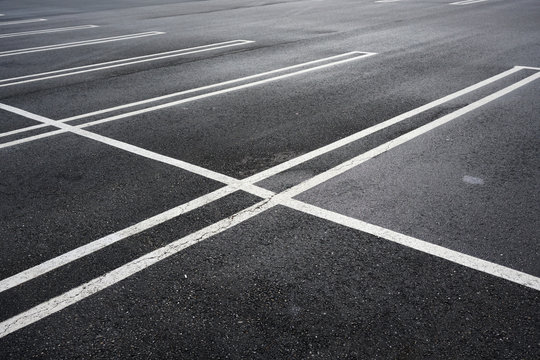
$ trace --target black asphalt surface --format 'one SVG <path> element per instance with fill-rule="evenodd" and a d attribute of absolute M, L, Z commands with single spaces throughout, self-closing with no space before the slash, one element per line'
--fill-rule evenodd
<path fill-rule="evenodd" d="M 91 126 L 86 130 L 241 180 L 518 66 L 540 67 L 540 2 L 533 0 L 490 0 L 468 5 L 449 5 L 453 0 L 404 0 L 380 4 L 372 0 L 222 1 L 123 0 L 3 0 L 0 7 L 0 102 L 53 120 L 58 120 L 355 51 L 377 54 L 269 82 L 274 74 L 69 122 L 74 127 L 112 116 L 265 79 L 261 84 Z M 140 358 L 225 359 L 540 359 L 540 294 L 538 290 L 279 205 L 193 245 L 75 303 L 4 336 L 4 326 L 13 317 L 219 221 L 236 221 L 239 212 L 261 201 L 260 197 L 239 190 L 9 289 L 0 292 L 0 359 Z M 540 278 L 540 152 L 539 79 L 366 162 L 296 197 L 301 201 Z M 224 187 L 225 183 L 75 134 L 64 133 L 23 142 L 29 137 L 56 130 L 51 126 L 25 131 L 20 130 L 41 122 L 0 109 L 0 281 L 46 261 Z M 361 154 L 536 74 L 540 69 L 523 69 L 498 81 L 256 183 L 278 194 Z M 252 43 L 10 86 L 1 80 L 241 39 Z M 140 33 L 161 30 L 162 35 L 3 57 L 6 51 Z M 98 25 L 87 29 L 9 37 L 1 35 L 82 25 Z M 47 18 L 36 23 L 2 24 L 32 18 Z"/>

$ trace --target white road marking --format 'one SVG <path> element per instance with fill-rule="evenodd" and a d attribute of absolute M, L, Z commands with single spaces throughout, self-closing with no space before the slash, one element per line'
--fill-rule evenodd
<path fill-rule="evenodd" d="M 29 23 L 33 23 L 38 22 L 47 21 L 47 19 L 40 18 L 38 19 L 30 19 L 22 20 L 8 21 L 0 22 L 0 26 L 12 25 Z"/>
<path fill-rule="evenodd" d="M 253 43 L 253 41 L 243 40 L 235 40 L 224 42 L 211 44 L 189 48 L 146 55 L 93 64 L 71 68 L 10 78 L 0 80 L 0 87 L 4 87 L 61 77 L 109 69 L 124 66 L 136 64 L 192 54 L 235 46 L 238 46 Z"/>
<path fill-rule="evenodd" d="M 455 111 L 407 133 L 391 140 L 343 163 L 325 172 L 315 176 L 307 180 L 301 184 L 285 191 L 286 195 L 292 198 L 301 193 L 333 178 L 369 160 L 432 130 L 441 126 L 465 114 L 483 106 L 539 78 L 540 72 L 528 77 L 485 97 Z"/>
<path fill-rule="evenodd" d="M 256 183 L 333 150 L 351 143 L 393 124 L 403 120 L 462 95 L 498 80 L 519 70 L 514 68 L 488 79 L 418 108 L 354 134 L 348 137 L 268 169 L 245 179 L 241 181 L 242 185 Z M 151 217 L 152 221 L 143 221 L 128 228 L 85 245 L 22 272 L 0 281 L 0 292 L 4 291 L 43 274 L 111 244 L 111 239 L 118 241 L 122 239 L 134 229 L 138 231 L 143 231 L 169 220 L 170 211 L 166 212 Z M 181 208 L 191 203 L 196 203 L 203 206 L 219 198 L 214 198 L 209 194 L 177 207 Z M 222 191 L 231 192 L 236 191 L 237 188 L 225 187 Z M 66 132 L 65 130 L 55 130 L 56 134 Z M 44 135 L 36 135 L 35 138 L 42 138 Z M 381 127 L 382 123 L 386 125 Z"/>
<path fill-rule="evenodd" d="M 312 67 L 294 72 L 240 85 L 191 97 L 159 105 L 125 113 L 76 126 L 79 128 L 84 128 L 149 112 L 155 111 L 185 103 L 247 88 L 287 78 L 330 67 L 374 55 L 374 53 L 352 52 L 343 54 L 309 62 L 245 77 L 216 84 L 201 87 L 134 103 L 129 104 L 81 115 L 60 120 L 62 123 L 124 108 L 156 101 L 174 96 L 191 93 L 216 87 L 239 82 L 289 70 L 294 69 L 332 60 L 336 60 L 325 64 Z M 0 149 L 55 135 L 62 132 L 51 132 L 17 140 L 7 143 L 0 144 Z M 0 137 L 12 135 L 40 128 L 47 126 L 47 124 L 42 124 L 23 128 L 0 134 Z M 350 57 L 349 56 L 361 54 L 362 55 Z M 337 60 L 345 57 L 348 57 L 343 60 Z"/>
<path fill-rule="evenodd" d="M 318 156 L 358 140 L 370 134 L 395 124 L 461 96 L 497 81 L 503 78 L 519 71 L 525 67 L 517 66 L 513 68 L 468 87 L 422 106 L 390 119 L 318 149 L 310 152 L 298 158 L 293 159 L 281 165 L 287 167 L 293 162 L 301 163 Z M 331 59 L 336 59 L 332 57 L 287 67 L 254 75 L 227 81 L 198 88 L 179 92 L 115 107 L 62 119 L 60 122 L 67 122 L 135 106 L 149 103 L 173 97 L 231 84 L 301 67 L 317 63 Z M 44 127 L 48 125 L 42 124 L 36 125 L 14 130 L 0 134 L 0 138 Z M 283 170 L 272 168 L 264 172 L 256 175 L 265 177 L 270 172 L 274 171 L 274 174 Z M 6 147 L 12 146 L 26 142 L 24 138 L 10 143 L 5 143 Z M 29 138 L 28 142 L 37 139 L 47 137 L 47 134 L 42 136 Z M 0 144 L 1 148 L 5 144 Z M 61 131 L 54 134 L 62 133 Z"/>
<path fill-rule="evenodd" d="M 365 54 L 359 58 L 375 55 L 377 53 L 360 52 L 357 51 L 338 55 L 298 64 L 252 75 L 213 84 L 161 96 L 109 108 L 101 110 L 83 114 L 62 119 L 61 122 L 66 122 L 120 110 L 163 100 L 188 94 L 220 87 L 258 78 L 304 67 L 345 57 L 355 54 Z"/>
<path fill-rule="evenodd" d="M 36 47 L 22 49 L 12 50 L 0 52 L 0 57 L 4 57 L 25 54 L 46 51 L 56 50 L 75 47 L 82 46 L 93 45 L 111 42 L 134 39 L 150 36 L 165 34 L 164 32 L 154 31 L 146 32 L 126 35 L 111 37 L 101 38 L 82 41 L 51 45 Z"/>
<path fill-rule="evenodd" d="M 95 28 L 100 27 L 96 25 L 80 25 L 82 26 L 67 27 L 61 28 L 47 29 L 31 31 L 12 33 L 4 34 L 0 34 L 0 38 L 5 38 L 23 36 L 42 34 L 49 33 L 63 32 L 67 31 L 80 30 Z"/>
<path fill-rule="evenodd" d="M 30 268 L 15 275 L 7 278 L 0 281 L 0 293 L 16 286 L 74 261 L 88 255 L 117 242 L 184 214 L 222 198 L 238 190 L 230 186 L 227 186 L 159 214 L 116 232 L 96 240 Z"/>
<path fill-rule="evenodd" d="M 441 98 L 409 111 L 370 127 L 344 138 L 285 162 L 254 175 L 246 179 L 253 183 L 256 183 L 276 174 L 310 160 L 352 143 L 372 134 L 408 119 L 452 100 L 491 84 L 519 71 L 519 69 L 515 67 L 470 86 Z"/>
<path fill-rule="evenodd" d="M 522 66 L 516 66 L 517 68 L 524 69 L 535 70 L 540 71 L 540 67 L 523 66 Z"/>
<path fill-rule="evenodd" d="M 375 225 L 318 207 L 293 199 L 288 199 L 281 202 L 281 204 L 296 210 L 351 228 L 385 239 L 430 255 L 444 259 L 454 263 L 528 287 L 535 290 L 540 291 L 540 278 L 494 263 L 452 250 L 409 236 Z"/>
<path fill-rule="evenodd" d="M 291 198 L 318 185 L 322 182 L 344 173 L 343 168 L 351 169 L 351 162 L 358 163 L 354 161 L 348 161 L 315 177 L 316 181 L 308 180 L 279 194 L 268 191 L 264 200 L 240 212 L 151 252 L 116 269 L 32 308 L 0 323 L 0 338 L 29 325 L 78 302 L 127 278 L 181 251 L 190 246 L 231 228 L 277 205 L 281 205 L 383 238 L 424 253 L 439 257 L 460 265 L 510 281 L 540 291 L 540 278 L 506 267 L 464 254 L 377 226 L 305 203 Z M 429 127 L 423 126 L 420 132 L 414 130 L 375 149 L 384 148 L 376 152 L 381 154 L 432 129 L 440 126 L 457 117 L 475 109 L 537 79 L 540 73 L 537 73 L 451 114 L 434 121 L 435 125 Z M 354 159 L 371 158 L 376 154 L 371 154 L 366 157 L 362 155 Z M 21 110 L 9 107 L 8 111 L 18 110 L 22 114 Z M 452 117 L 454 113 L 460 114 Z"/>
<path fill-rule="evenodd" d="M 448 5 L 466 5 L 478 3 L 488 1 L 486 0 L 466 0 L 464 1 L 460 1 L 451 3 Z"/>
<path fill-rule="evenodd" d="M 379 0 L 375 1 L 375 3 L 392 3 L 402 1 L 400 0 Z"/>

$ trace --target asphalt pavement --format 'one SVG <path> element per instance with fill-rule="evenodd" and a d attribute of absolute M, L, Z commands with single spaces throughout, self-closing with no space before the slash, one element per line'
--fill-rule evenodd
<path fill-rule="evenodd" d="M 532 0 L 304 0 L 271 2 L 260 0 L 152 1 L 5 0 L 0 3 L 0 357 L 4 359 L 142 358 L 219 359 L 540 359 L 540 104 L 540 2 Z"/>

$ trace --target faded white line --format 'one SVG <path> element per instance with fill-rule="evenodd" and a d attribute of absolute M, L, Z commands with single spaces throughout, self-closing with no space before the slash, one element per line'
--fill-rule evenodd
<path fill-rule="evenodd" d="M 0 34 L 0 38 L 4 38 L 24 36 L 51 33 L 71 31 L 77 30 L 81 30 L 95 28 L 100 27 L 96 25 L 83 25 L 81 26 L 67 27 L 61 28 L 47 29 L 31 31 L 12 33 L 4 34 Z"/>
<path fill-rule="evenodd" d="M 374 53 L 352 52 L 308 62 L 284 68 L 250 76 L 185 91 L 138 102 L 107 109 L 82 115 L 76 116 L 61 120 L 60 122 L 64 123 L 72 120 L 79 119 L 97 114 L 124 108 L 168 98 L 172 96 L 177 96 L 239 82 L 293 69 L 309 66 L 314 64 L 347 57 L 345 60 L 339 60 L 294 72 L 240 85 L 187 98 L 159 105 L 125 113 L 76 126 L 79 128 L 84 128 L 149 112 L 159 110 L 177 105 L 231 92 L 291 77 L 353 61 L 374 55 Z M 36 125 L 0 134 L 1 137 L 41 128 L 48 125 L 45 124 L 41 125 Z M 8 143 L 0 144 L 0 148 L 3 148 L 31 141 L 37 139 L 35 136 L 27 140 L 25 138 Z M 59 132 L 42 134 L 39 139 L 54 135 Z M 348 57 L 349 56 L 361 54 L 360 56 Z"/>
<path fill-rule="evenodd" d="M 147 32 L 132 34 L 110 37 L 74 42 L 35 47 L 22 49 L 12 50 L 0 52 L 0 57 L 5 57 L 18 55 L 39 52 L 63 49 L 68 48 L 83 46 L 93 45 L 111 42 L 135 39 L 145 37 L 158 35 L 165 34 L 164 32 L 154 31 L 150 31 L 152 32 Z"/>
<path fill-rule="evenodd" d="M 10 21 L 0 22 L 0 26 L 12 25 L 21 24 L 31 23 L 47 21 L 47 19 L 41 18 L 37 19 L 32 19 L 20 20 Z"/>
<path fill-rule="evenodd" d="M 448 5 L 468 5 L 483 2 L 488 1 L 486 0 L 466 0 L 464 1 L 460 1 L 451 3 Z"/>
<path fill-rule="evenodd" d="M 4 87 L 39 81 L 91 72 L 104 70 L 124 66 L 159 60 L 175 57 L 188 55 L 197 53 L 253 43 L 253 41 L 243 40 L 234 40 L 225 42 L 171 51 L 117 60 L 65 69 L 4 79 L 0 80 L 0 87 Z"/>
<path fill-rule="evenodd" d="M 278 194 L 265 190 L 264 200 L 238 213 L 134 260 L 108 273 L 0 323 L 0 338 L 42 319 L 121 281 L 134 274 L 194 244 L 231 228 L 279 204 L 350 227 L 355 228 L 415 249 L 459 264 L 467 267 L 535 289 L 540 291 L 540 278 L 461 253 L 457 252 L 351 218 L 300 202 L 291 198 L 320 184 L 322 179 L 330 179 L 344 172 L 343 168 L 350 169 L 351 160 L 317 176 L 317 181 L 308 180 L 290 189 Z M 537 79 L 540 73 L 537 73 L 466 107 L 468 111 L 459 110 L 454 113 L 462 115 L 477 108 L 474 104 L 486 104 Z M 417 137 L 415 130 L 389 142 L 385 150 L 379 150 L 379 154 L 385 152 L 404 142 L 394 140 L 406 138 L 408 142 Z M 424 133 L 444 124 L 458 116 L 450 117 L 453 113 L 438 119 L 446 121 L 434 121 L 437 125 L 429 128 L 421 127 Z M 22 110 L 7 106 L 6 110 L 11 111 L 15 110 L 22 116 L 32 115 L 39 118 L 36 114 L 27 114 Z M 253 191 L 254 185 L 241 187 L 247 191 Z M 63 124 L 58 124 L 55 126 L 70 126 Z M 236 185 L 239 180 L 233 179 Z M 372 154 L 367 158 L 373 158 Z M 51 122 L 57 122 L 47 119 Z"/>

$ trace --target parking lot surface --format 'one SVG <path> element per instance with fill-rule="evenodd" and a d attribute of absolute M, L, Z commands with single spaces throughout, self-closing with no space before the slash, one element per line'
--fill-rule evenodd
<path fill-rule="evenodd" d="M 0 3 L 0 357 L 4 359 L 140 358 L 233 359 L 535 359 L 540 357 L 540 149 L 540 41 L 540 3 L 533 0 L 367 0 L 225 1 L 119 0 L 112 1 L 20 0 Z"/>

